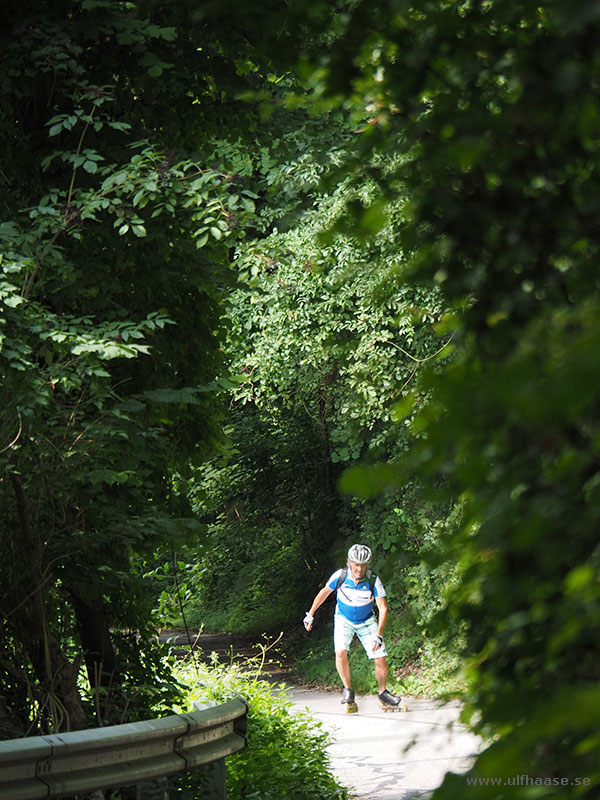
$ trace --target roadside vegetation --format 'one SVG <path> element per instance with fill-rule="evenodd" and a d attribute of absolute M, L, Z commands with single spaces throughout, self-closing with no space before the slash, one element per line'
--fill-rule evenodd
<path fill-rule="evenodd" d="M 249 703 L 247 745 L 241 752 L 226 759 L 228 797 L 232 800 L 276 800 L 287 797 L 303 800 L 345 800 L 347 794 L 328 771 L 327 745 L 331 740 L 331 735 L 323 729 L 322 724 L 305 712 L 290 711 L 292 703 L 282 687 L 278 688 L 259 677 L 260 657 L 244 664 L 242 668 L 234 664 L 189 664 L 175 669 L 176 676 L 185 686 L 184 697 L 179 709 L 183 713 L 194 708 L 225 702 L 236 696 L 243 697 Z"/>

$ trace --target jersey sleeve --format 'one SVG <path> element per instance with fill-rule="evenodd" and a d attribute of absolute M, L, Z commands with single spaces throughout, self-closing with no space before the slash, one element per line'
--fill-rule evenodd
<path fill-rule="evenodd" d="M 342 569 L 340 568 L 333 573 L 330 577 L 326 583 L 326 587 L 334 591 L 336 590 L 338 580 L 342 573 Z"/>
<path fill-rule="evenodd" d="M 373 593 L 375 598 L 386 597 L 386 592 L 381 581 L 379 577 L 377 577 L 373 588 Z"/>

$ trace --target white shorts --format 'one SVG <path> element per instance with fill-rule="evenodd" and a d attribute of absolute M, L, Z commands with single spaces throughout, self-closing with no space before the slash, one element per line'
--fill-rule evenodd
<path fill-rule="evenodd" d="M 376 650 L 373 650 L 374 641 L 377 634 L 378 625 L 375 616 L 371 615 L 368 619 L 362 622 L 356 623 L 350 621 L 341 614 L 336 613 L 334 617 L 334 648 L 336 652 L 348 650 L 355 634 L 357 635 L 369 658 L 373 659 L 387 656 L 385 644 Z"/>

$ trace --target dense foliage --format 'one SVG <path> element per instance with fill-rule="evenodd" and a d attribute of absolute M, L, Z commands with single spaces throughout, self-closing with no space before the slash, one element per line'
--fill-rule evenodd
<path fill-rule="evenodd" d="M 332 148 L 328 137 L 313 130 L 302 155 L 279 169 L 285 179 L 289 206 L 302 188 L 309 198 L 303 209 L 281 215 L 272 231 L 238 245 L 236 262 L 241 283 L 232 294 L 226 319 L 225 353 L 238 377 L 227 416 L 228 449 L 196 470 L 191 490 L 195 508 L 207 524 L 212 543 L 191 580 L 197 619 L 213 629 L 255 630 L 294 628 L 319 587 L 334 568 L 344 563 L 349 542 L 359 539 L 369 542 L 377 554 L 375 567 L 385 583 L 393 606 L 406 617 L 394 632 L 389 646 L 398 659 L 416 658 L 424 636 L 412 630 L 439 606 L 439 593 L 450 575 L 446 570 L 424 578 L 418 565 L 422 548 L 437 539 L 454 501 L 452 497 L 435 505 L 423 503 L 418 482 L 414 480 L 375 502 L 349 498 L 339 493 L 338 482 L 348 464 L 402 459 L 412 436 L 392 422 L 394 406 L 409 386 L 420 387 L 420 370 L 428 363 L 441 370 L 451 350 L 451 335 L 437 336 L 433 327 L 445 311 L 439 291 L 380 278 L 406 260 L 396 234 L 401 205 L 371 223 L 370 238 L 340 232 L 323 239 L 323 231 L 342 224 L 348 202 L 368 203 L 377 199 L 377 185 L 366 175 L 324 189 L 330 167 L 319 166 L 310 148 Z M 329 151 L 338 167 L 354 145 L 356 133 L 341 129 L 338 147 Z M 285 209 L 281 188 L 271 186 L 272 200 L 266 209 Z M 334 667 L 326 646 L 328 668 Z"/>
<path fill-rule="evenodd" d="M 537 778 L 537 785 L 498 790 L 491 784 L 469 787 L 475 796 L 595 796 L 600 778 L 598 745 L 600 585 L 598 581 L 598 302 L 598 101 L 596 68 L 600 20 L 594 3 L 421 3 L 413 8 L 391 2 L 359 2 L 339 18 L 340 38 L 326 55 L 314 52 L 316 92 L 352 100 L 358 110 L 368 108 L 372 115 L 363 139 L 364 151 L 403 152 L 409 157 L 392 174 L 379 174 L 385 196 L 408 195 L 401 240 L 411 253 L 410 273 L 438 284 L 449 302 L 474 300 L 450 325 L 459 327 L 457 357 L 444 373 L 421 378 L 432 401 L 413 416 L 409 398 L 398 407 L 398 415 L 407 419 L 416 437 L 398 469 L 356 472 L 346 478 L 346 487 L 361 491 L 367 480 L 392 487 L 418 474 L 424 484 L 449 486 L 463 498 L 462 523 L 450 537 L 447 552 L 461 574 L 439 623 L 458 617 L 468 622 L 469 699 L 478 730 L 497 739 L 477 760 L 472 774 L 507 779 L 521 772 Z M 455 797 L 465 779 L 448 779 L 436 796 Z"/>
<path fill-rule="evenodd" d="M 0 720 L 7 734 L 86 726 L 93 708 L 100 722 L 119 721 L 123 715 L 144 714 L 167 696 L 169 683 L 156 683 L 160 660 L 144 645 L 153 599 L 143 578 L 157 556 L 202 533 L 185 498 L 172 490 L 173 470 L 216 440 L 218 415 L 213 398 L 222 371 L 218 346 L 219 306 L 228 283 L 229 244 L 253 217 L 253 200 L 222 163 L 215 134 L 230 114 L 242 125 L 232 93 L 244 84 L 244 39 L 232 28 L 222 41 L 183 3 L 167 9 L 158 4 L 112 3 L 102 0 L 3 4 L 0 140 L 3 146 L 0 287 L 0 482 L 2 613 L 4 621 L 0 635 Z M 78 687 L 78 673 L 85 656 L 90 705 Z M 257 119 L 249 110 L 244 119 L 248 135 Z"/>
<path fill-rule="evenodd" d="M 187 540 L 191 585 L 208 620 L 241 629 L 289 622 L 356 537 L 370 542 L 380 557 L 376 565 L 402 613 L 455 643 L 462 632 L 472 724 L 493 742 L 475 762 L 473 776 L 509 778 L 520 772 L 539 777 L 535 796 L 594 796 L 599 782 L 599 742 L 598 359 L 598 48 L 600 20 L 596 2 L 425 2 L 412 5 L 395 0 L 240 4 L 226 0 L 195 12 L 188 4 L 65 2 L 5 3 L 0 134 L 5 153 L 0 290 L 0 428 L 3 612 L 0 719 L 8 732 L 83 725 L 90 718 L 75 681 L 85 651 L 89 686 L 111 698 L 106 720 L 118 719 L 130 706 L 124 686 L 148 687 L 140 707 L 156 706 L 158 660 L 116 630 L 143 629 L 155 598 L 143 588 L 159 584 Z M 448 777 L 437 797 L 455 797 L 464 779 Z M 469 787 L 475 797 L 503 795 L 490 783 Z M 224 419 L 227 439 L 216 447 L 216 417 Z M 511 797 L 531 795 L 531 785 L 511 786 Z M 240 279 L 228 288 L 228 262 Z M 214 403 L 215 388 L 232 390 Z"/>

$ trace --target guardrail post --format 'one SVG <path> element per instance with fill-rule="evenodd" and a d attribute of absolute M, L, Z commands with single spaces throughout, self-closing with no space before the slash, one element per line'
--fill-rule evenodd
<path fill-rule="evenodd" d="M 226 800 L 227 796 L 226 781 L 225 759 L 222 758 L 207 766 L 207 771 L 209 778 L 206 791 L 206 800 Z"/>

